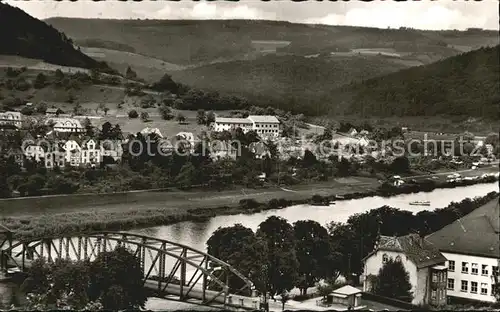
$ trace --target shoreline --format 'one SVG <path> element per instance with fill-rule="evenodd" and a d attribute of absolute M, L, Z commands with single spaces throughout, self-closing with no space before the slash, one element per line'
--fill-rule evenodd
<path fill-rule="evenodd" d="M 180 209 L 159 208 L 137 209 L 130 209 L 126 211 L 83 211 L 35 216 L 26 215 L 18 217 L 2 217 L 2 223 L 14 232 L 14 239 L 28 239 L 34 237 L 65 235 L 77 235 L 82 233 L 100 231 L 119 231 L 172 224 L 189 221 L 194 222 L 204 222 L 216 216 L 242 214 L 253 214 L 268 210 L 281 209 L 291 206 L 304 204 L 319 205 L 326 205 L 332 201 L 338 201 L 356 199 L 373 196 L 388 197 L 397 195 L 432 191 L 438 189 L 453 188 L 488 183 L 498 182 L 498 178 L 491 177 L 475 181 L 468 181 L 437 183 L 432 187 L 424 185 L 416 185 L 404 188 L 394 187 L 389 191 L 380 187 L 375 190 L 367 189 L 363 191 L 346 192 L 342 195 L 338 192 L 321 195 L 317 193 L 311 196 L 298 193 L 288 193 L 290 197 L 274 197 L 266 201 L 261 201 L 259 197 L 252 197 L 250 193 L 243 199 L 238 202 L 212 207 L 198 205 L 192 208 Z"/>

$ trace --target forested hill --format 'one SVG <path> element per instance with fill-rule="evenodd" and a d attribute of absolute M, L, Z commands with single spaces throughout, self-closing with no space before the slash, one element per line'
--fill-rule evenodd
<path fill-rule="evenodd" d="M 380 77 L 369 79 L 362 82 L 349 85 L 333 91 L 325 100 L 329 100 L 332 105 L 332 111 L 341 111 L 351 114 L 357 114 L 365 116 L 423 116 L 446 115 L 463 115 L 492 118 L 498 118 L 499 114 L 500 94 L 499 83 L 500 61 L 500 45 L 495 47 L 479 49 L 424 66 L 414 67 Z"/>
<path fill-rule="evenodd" d="M 31 16 L 19 9 L 0 2 L 0 40 L 2 43 L 0 46 L 0 54 L 9 55 L 15 55 L 30 58 L 43 60 L 49 63 L 66 66 L 89 68 L 106 68 L 106 65 L 95 60 L 84 54 L 74 47 L 71 39 L 67 38 L 65 34 L 60 32 L 51 26 Z"/>

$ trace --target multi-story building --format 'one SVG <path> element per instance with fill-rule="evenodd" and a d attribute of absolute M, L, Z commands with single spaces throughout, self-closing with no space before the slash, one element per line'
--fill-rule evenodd
<path fill-rule="evenodd" d="M 447 259 L 448 276 L 447 287 L 447 293 L 451 300 L 455 298 L 488 302 L 495 302 L 495 287 L 498 287 L 498 276 L 500 253 L 500 230 L 499 197 L 479 208 L 469 214 L 446 226 L 440 230 L 427 236 L 425 240 L 437 247 Z"/>
<path fill-rule="evenodd" d="M 364 260 L 363 286 L 364 292 L 373 290 L 372 277 L 378 275 L 379 271 L 387 261 L 391 258 L 395 261 L 400 261 L 409 275 L 409 280 L 412 287 L 411 291 L 413 298 L 412 303 L 419 305 L 429 304 L 432 305 L 442 305 L 446 303 L 446 290 L 447 272 L 445 264 L 446 258 L 434 247 L 417 234 L 410 234 L 405 236 L 397 237 L 381 236 L 375 248 Z"/>
<path fill-rule="evenodd" d="M 247 118 L 234 118 L 216 117 L 214 122 L 212 126 L 213 131 L 217 132 L 228 131 L 236 130 L 237 128 L 241 128 L 244 133 L 246 133 L 252 130 L 253 130 L 253 123 Z"/>
<path fill-rule="evenodd" d="M 4 112 L 0 113 L 0 125 L 12 125 L 18 127 L 16 128 L 20 128 L 22 125 L 22 115 L 20 112 L 6 111 L 8 112 Z"/>
<path fill-rule="evenodd" d="M 280 136 L 280 126 L 279 128 L 280 123 L 278 119 L 274 116 L 249 115 L 248 118 L 252 123 L 252 128 L 260 137 L 276 138 Z"/>
<path fill-rule="evenodd" d="M 65 158 L 66 160 L 66 152 L 63 146 L 63 144 L 54 144 L 52 145 L 51 145 L 46 153 L 44 158 L 45 166 L 48 169 L 52 169 L 56 167 L 60 167 L 60 168 L 64 167 L 66 163 Z"/>
<path fill-rule="evenodd" d="M 82 144 L 82 164 L 85 165 L 94 166 L 98 165 L 101 161 L 101 148 L 94 139 L 90 139 L 83 143 Z"/>
<path fill-rule="evenodd" d="M 36 162 L 42 161 L 45 156 L 45 151 L 42 146 L 34 142 L 24 147 L 24 154 L 26 158 Z"/>
<path fill-rule="evenodd" d="M 255 131 L 259 136 L 269 138 L 276 138 L 280 136 L 280 123 L 278 119 L 274 116 L 258 115 L 251 115 L 246 118 L 230 118 L 216 117 L 215 121 L 212 126 L 212 129 L 217 132 L 228 131 L 234 130 L 240 127 L 244 133 L 251 131 Z"/>
<path fill-rule="evenodd" d="M 81 160 L 81 148 L 79 144 L 76 139 L 69 139 L 71 140 L 67 140 L 64 144 L 64 148 L 66 152 L 65 161 L 66 159 L 66 164 L 68 164 L 71 166 L 75 167 L 80 166 Z"/>
<path fill-rule="evenodd" d="M 55 118 L 50 118 L 46 120 L 46 124 L 48 125 L 52 125 L 54 131 L 56 132 L 77 133 L 83 133 L 85 130 L 82 126 L 79 120 L 72 118 L 65 118 L 53 117 Z"/>

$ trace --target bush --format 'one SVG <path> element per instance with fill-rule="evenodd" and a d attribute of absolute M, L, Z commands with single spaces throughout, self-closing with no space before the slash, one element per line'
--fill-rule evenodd
<path fill-rule="evenodd" d="M 33 114 L 34 113 L 34 109 L 30 106 L 26 106 L 21 109 L 21 113 L 28 116 Z"/>
<path fill-rule="evenodd" d="M 131 118 L 138 118 L 139 116 L 138 112 L 136 110 L 132 110 L 128 112 L 128 117 Z"/>
<path fill-rule="evenodd" d="M 243 199 L 239 201 L 239 204 L 242 208 L 247 209 L 251 209 L 258 208 L 260 204 L 254 199 Z"/>
<path fill-rule="evenodd" d="M 149 114 L 146 112 L 141 112 L 140 116 L 142 121 L 144 121 L 145 122 L 149 120 Z"/>

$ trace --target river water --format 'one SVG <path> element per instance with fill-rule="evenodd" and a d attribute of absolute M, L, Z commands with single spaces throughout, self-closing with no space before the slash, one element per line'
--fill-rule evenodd
<path fill-rule="evenodd" d="M 332 221 L 345 222 L 352 215 L 365 212 L 385 205 L 416 213 L 423 210 L 432 210 L 436 208 L 444 208 L 452 202 L 458 202 L 466 198 L 473 198 L 479 196 L 483 196 L 492 191 L 498 191 L 498 182 L 493 183 L 481 184 L 450 189 L 437 189 L 431 192 L 426 192 L 399 195 L 387 198 L 381 197 L 371 197 L 341 201 L 337 201 L 335 205 L 325 206 L 298 205 L 276 210 L 269 210 L 253 214 L 243 214 L 215 217 L 203 222 L 182 222 L 170 225 L 146 228 L 128 231 L 181 243 L 203 251 L 206 251 L 206 243 L 210 236 L 217 228 L 231 226 L 238 223 L 255 231 L 260 223 L 264 221 L 270 216 L 280 216 L 292 223 L 301 220 L 312 220 L 324 225 Z M 408 205 L 413 201 L 430 201 L 432 206 L 418 206 Z"/>
<path fill-rule="evenodd" d="M 253 214 L 244 214 L 225 216 L 218 216 L 203 222 L 182 222 L 170 225 L 138 229 L 127 231 L 168 240 L 187 245 L 202 251 L 206 251 L 206 243 L 210 236 L 217 228 L 230 226 L 239 223 L 255 231 L 260 223 L 264 221 L 270 216 L 279 216 L 285 218 L 291 223 L 301 220 L 313 220 L 325 225 L 331 221 L 344 222 L 353 214 L 365 212 L 385 205 L 416 213 L 423 210 L 431 210 L 445 207 L 452 202 L 458 202 L 466 198 L 473 198 L 479 196 L 483 196 L 492 191 L 498 191 L 498 182 L 493 183 L 481 184 L 450 189 L 437 189 L 431 192 L 399 195 L 387 198 L 379 197 L 371 197 L 341 201 L 337 201 L 335 205 L 325 206 L 298 205 L 276 210 L 270 210 Z M 206 308 L 194 305 L 151 298 L 147 304 L 147 308 L 153 310 L 182 310 L 187 309 L 206 310 Z M 7 307 L 14 301 L 22 303 L 24 299 L 15 283 L 0 283 L 0 303 L 3 307 Z M 408 204 L 413 201 L 430 201 L 432 206 L 413 206 Z"/>

